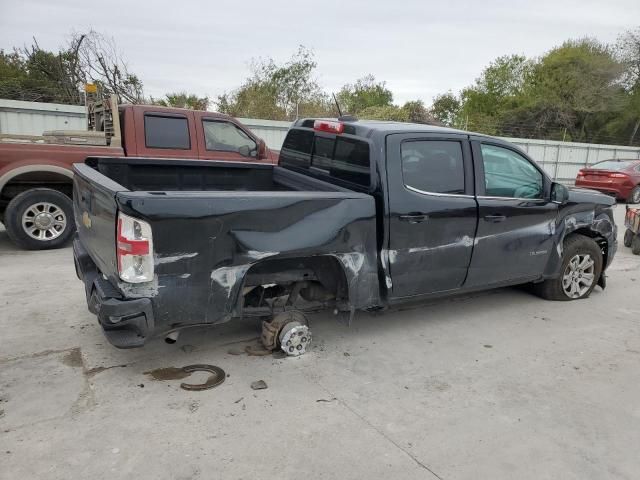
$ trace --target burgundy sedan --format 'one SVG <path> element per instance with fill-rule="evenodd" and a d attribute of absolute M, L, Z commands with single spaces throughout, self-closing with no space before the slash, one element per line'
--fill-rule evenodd
<path fill-rule="evenodd" d="M 629 203 L 640 203 L 640 159 L 633 160 L 615 159 L 598 162 L 592 165 L 579 171 L 576 178 L 575 185 L 581 187 L 592 189 L 614 196 L 618 199 L 625 200 Z"/>

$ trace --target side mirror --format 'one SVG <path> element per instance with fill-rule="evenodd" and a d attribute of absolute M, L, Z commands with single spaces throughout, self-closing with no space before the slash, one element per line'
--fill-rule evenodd
<path fill-rule="evenodd" d="M 563 204 L 567 202 L 569 198 L 569 191 L 567 187 L 559 183 L 554 182 L 551 186 L 551 201 L 561 204 Z"/>
<path fill-rule="evenodd" d="M 250 157 L 251 155 L 251 150 L 249 146 L 247 145 L 243 145 L 238 148 L 238 153 L 244 157 Z"/>

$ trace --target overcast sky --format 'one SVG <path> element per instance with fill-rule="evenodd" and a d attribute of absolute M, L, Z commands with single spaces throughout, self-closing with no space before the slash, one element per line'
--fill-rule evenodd
<path fill-rule="evenodd" d="M 44 49 L 55 49 L 64 44 L 71 31 L 84 31 L 91 28 L 114 38 L 130 67 L 144 81 L 145 93 L 157 97 L 171 91 L 184 90 L 212 97 L 239 86 L 248 74 L 248 64 L 253 57 L 272 57 L 278 62 L 287 60 L 300 44 L 315 50 L 318 65 L 317 74 L 321 85 L 328 91 L 336 91 L 344 84 L 370 73 L 387 82 L 398 103 L 419 97 L 429 105 L 434 95 L 449 90 L 457 91 L 472 82 L 489 62 L 500 55 L 518 53 L 536 57 L 567 39 L 590 36 L 612 43 L 626 29 L 640 25 L 640 0 L 482 0 L 454 0 L 434 2 L 425 0 L 388 1 L 332 0 L 307 1 L 251 0 L 166 1 L 162 0 L 107 0 L 103 2 L 60 0 L 0 0 L 0 48 L 8 49 L 28 43 L 34 35 Z"/>

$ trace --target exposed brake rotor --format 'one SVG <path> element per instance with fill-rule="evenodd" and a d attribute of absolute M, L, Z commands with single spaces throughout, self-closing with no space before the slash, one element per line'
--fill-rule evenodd
<path fill-rule="evenodd" d="M 311 341 L 311 332 L 308 326 L 300 324 L 299 322 L 288 322 L 283 328 L 280 333 L 279 337 L 281 349 L 288 355 L 293 356 L 298 356 L 304 354 L 308 345 Z"/>
<path fill-rule="evenodd" d="M 288 311 L 275 316 L 271 322 L 263 322 L 261 339 L 265 348 L 272 351 L 280 347 L 288 356 L 298 356 L 304 354 L 308 345 L 311 341 L 311 332 L 307 324 L 306 318 L 301 312 L 295 311 Z"/>

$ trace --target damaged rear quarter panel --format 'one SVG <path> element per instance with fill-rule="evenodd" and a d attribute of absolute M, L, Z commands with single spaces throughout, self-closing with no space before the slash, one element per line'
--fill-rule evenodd
<path fill-rule="evenodd" d="M 236 305 L 246 272 L 253 265 L 265 259 L 291 258 L 326 255 L 337 259 L 343 268 L 349 289 L 349 301 L 355 309 L 378 302 L 379 296 L 377 262 L 375 205 L 372 196 L 352 192 L 170 192 L 166 195 L 150 197 L 141 192 L 119 193 L 119 208 L 126 213 L 146 220 L 152 225 L 155 255 L 155 269 L 157 284 L 153 298 L 154 313 L 158 329 L 204 323 L 220 323 L 237 316 Z"/>

